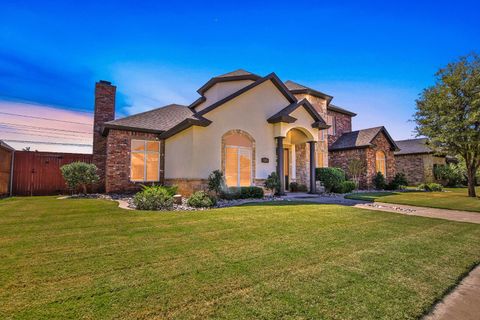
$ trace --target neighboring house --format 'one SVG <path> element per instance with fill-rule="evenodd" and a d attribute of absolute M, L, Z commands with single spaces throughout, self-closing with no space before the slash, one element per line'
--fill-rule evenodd
<path fill-rule="evenodd" d="M 414 185 L 427 182 L 427 183 L 435 181 L 434 172 L 434 167 L 437 165 L 442 165 L 446 164 L 446 157 L 441 155 L 435 154 L 433 150 L 428 145 L 428 140 L 425 138 L 420 138 L 418 139 L 413 139 L 397 141 L 396 142 L 400 150 L 395 152 L 395 159 L 397 171 L 405 174 L 406 177 L 409 184 Z"/>
<path fill-rule="evenodd" d="M 356 114 L 331 104 L 333 97 L 291 81 L 283 82 L 273 73 L 262 77 L 240 69 L 211 79 L 197 90 L 201 97 L 188 106 L 174 104 L 115 120 L 115 93 L 116 87 L 105 81 L 97 82 L 95 92 L 95 101 L 93 161 L 98 167 L 106 192 L 120 192 L 137 190 L 141 184 L 157 183 L 178 185 L 181 193 L 186 194 L 205 188 L 208 175 L 216 169 L 223 170 L 228 186 L 240 186 L 261 185 L 270 173 L 277 172 L 281 178 L 282 190 L 287 189 L 290 182 L 308 185 L 310 192 L 315 192 L 315 167 L 327 167 L 336 161 L 336 157 L 329 154 L 329 145 L 332 152 L 345 152 L 346 149 L 335 149 L 341 142 L 343 136 L 351 131 L 351 118 Z M 365 183 L 376 169 L 383 170 L 389 180 L 395 171 L 395 165 L 390 153 L 397 148 L 383 126 L 368 142 L 368 146 L 360 145 L 350 149 L 364 151 L 367 164 Z M 370 155 L 373 151 L 383 152 L 385 156 L 382 169 L 377 168 Z M 345 168 L 346 162 L 338 163 Z"/>
<path fill-rule="evenodd" d="M 10 194 L 11 184 L 11 180 L 13 157 L 14 149 L 0 139 L 0 197 Z"/>

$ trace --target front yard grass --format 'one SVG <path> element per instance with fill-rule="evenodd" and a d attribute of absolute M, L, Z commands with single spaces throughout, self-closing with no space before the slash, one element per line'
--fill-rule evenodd
<path fill-rule="evenodd" d="M 302 204 L 290 205 L 281 204 L 257 205 L 193 212 L 138 212 L 119 209 L 114 202 L 86 199 L 58 200 L 52 197 L 0 199 L 0 319 L 105 318 L 174 318 L 275 319 L 282 318 L 311 319 L 414 319 L 427 312 L 434 302 L 464 274 L 480 262 L 480 225 L 371 211 L 333 205 Z"/>
<path fill-rule="evenodd" d="M 448 188 L 443 192 L 382 192 L 356 193 L 345 196 L 347 197 L 345 198 L 369 201 L 375 201 L 389 203 L 401 204 L 426 207 L 480 212 L 480 197 L 472 198 L 467 196 L 467 188 Z M 480 195 L 480 187 L 476 187 L 477 195 Z"/>

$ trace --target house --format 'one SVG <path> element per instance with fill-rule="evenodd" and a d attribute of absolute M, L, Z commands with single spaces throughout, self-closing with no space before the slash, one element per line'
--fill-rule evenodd
<path fill-rule="evenodd" d="M 93 146 L 93 162 L 98 166 L 105 192 L 121 192 L 137 190 L 141 184 L 156 183 L 179 186 L 180 193 L 187 194 L 205 188 L 208 175 L 213 171 L 219 169 L 223 171 L 228 186 L 240 186 L 261 185 L 271 172 L 277 172 L 281 178 L 281 190 L 288 189 L 290 182 L 305 184 L 311 192 L 315 192 L 315 169 L 333 164 L 346 168 L 347 161 L 337 161 L 337 157 L 364 152 L 364 158 L 368 166 L 365 178 L 365 184 L 375 170 L 383 170 L 389 179 L 395 171 L 392 151 L 398 149 L 384 127 L 364 130 L 357 134 L 363 138 L 347 148 L 347 143 L 354 140 L 351 130 L 354 113 L 331 103 L 333 97 L 319 91 L 291 81 L 282 82 L 274 72 L 263 77 L 243 70 L 237 71 L 214 77 L 197 90 L 199 98 L 187 106 L 174 104 L 115 120 L 115 86 L 105 80 L 96 83 Z M 373 161 L 372 152 L 378 155 L 383 152 L 384 158 Z"/>
<path fill-rule="evenodd" d="M 12 179 L 12 170 L 14 149 L 10 146 L 1 140 L 0 141 L 0 197 L 5 196 L 10 194 Z"/>
<path fill-rule="evenodd" d="M 397 141 L 396 142 L 400 150 L 394 153 L 397 171 L 405 174 L 406 177 L 409 184 L 415 185 L 423 183 L 435 182 L 434 169 L 437 165 L 446 165 L 446 156 L 437 154 L 433 150 L 428 144 L 428 140 L 425 138 L 421 138 L 417 139 L 413 139 Z"/>

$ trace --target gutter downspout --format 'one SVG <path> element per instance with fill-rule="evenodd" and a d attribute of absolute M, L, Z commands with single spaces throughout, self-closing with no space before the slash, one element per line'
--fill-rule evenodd
<path fill-rule="evenodd" d="M 15 150 L 13 150 L 12 153 L 11 162 L 10 175 L 10 179 L 9 184 L 10 182 L 9 191 L 9 196 L 11 197 L 13 194 L 13 176 L 14 166 L 15 154 Z"/>

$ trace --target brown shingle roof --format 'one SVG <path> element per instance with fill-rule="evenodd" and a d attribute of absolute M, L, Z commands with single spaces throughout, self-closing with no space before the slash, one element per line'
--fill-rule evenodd
<path fill-rule="evenodd" d="M 388 133 L 384 126 L 380 126 L 382 127 L 377 127 L 365 129 L 345 133 L 328 149 L 334 151 L 339 150 L 361 148 L 372 146 L 372 142 L 377 135 L 382 131 L 391 144 L 394 150 L 398 150 L 398 148 L 394 141 Z"/>
<path fill-rule="evenodd" d="M 419 138 L 417 139 L 411 139 L 396 141 L 397 146 L 401 149 L 399 151 L 395 152 L 395 155 L 419 154 L 434 153 L 433 149 L 429 147 L 427 143 L 429 139 L 423 138 Z"/>
<path fill-rule="evenodd" d="M 123 118 L 111 121 L 105 123 L 105 129 L 111 129 L 111 128 L 131 130 L 136 129 L 140 131 L 157 133 L 161 133 L 170 129 L 186 119 L 198 119 L 188 107 L 176 104 L 173 104 Z"/>

